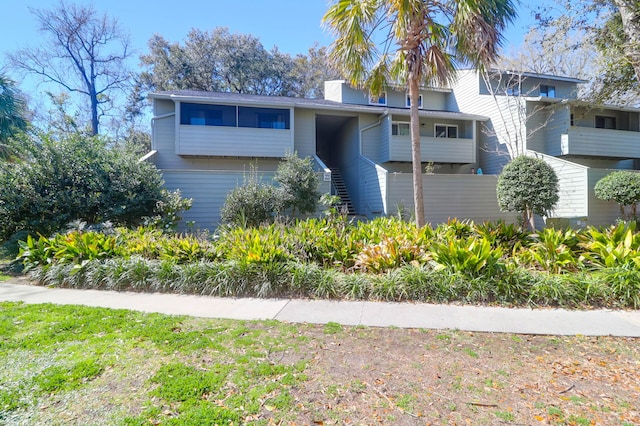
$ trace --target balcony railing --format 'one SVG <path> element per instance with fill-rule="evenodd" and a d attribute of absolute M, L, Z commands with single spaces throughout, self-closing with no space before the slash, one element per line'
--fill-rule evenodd
<path fill-rule="evenodd" d="M 568 134 L 563 134 L 561 140 L 561 151 L 562 155 L 575 155 L 601 157 L 616 158 L 640 158 L 640 132 L 594 128 L 582 127 L 571 127 Z"/>
<path fill-rule="evenodd" d="M 476 148 L 474 139 L 458 138 L 446 138 L 424 137 L 421 137 L 421 162 L 428 162 L 451 163 L 474 163 L 476 159 Z M 389 157 L 388 161 L 412 161 L 411 146 L 411 141 L 409 136 L 392 136 L 390 142 Z"/>

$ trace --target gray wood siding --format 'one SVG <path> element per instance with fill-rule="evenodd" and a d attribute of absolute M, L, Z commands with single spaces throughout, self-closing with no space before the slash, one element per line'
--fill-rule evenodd
<path fill-rule="evenodd" d="M 227 194 L 233 189 L 244 184 L 245 180 L 245 172 L 241 171 L 221 170 L 199 170 L 195 171 L 187 170 L 173 171 L 163 171 L 163 177 L 165 181 L 165 187 L 170 190 L 180 189 L 183 197 L 193 199 L 193 204 L 191 209 L 184 213 L 181 229 L 185 230 L 185 222 L 194 221 L 196 229 L 215 229 L 220 223 L 220 211 L 225 201 Z M 259 175 L 264 183 L 272 183 L 274 171 L 260 171 Z M 320 184 L 318 189 L 321 194 L 330 192 L 330 184 L 322 180 L 320 173 Z"/>
<path fill-rule="evenodd" d="M 549 118 L 546 126 L 544 130 L 545 143 L 544 148 L 539 151 L 549 155 L 556 156 L 562 155 L 562 142 L 564 135 L 568 134 L 570 126 L 570 110 L 568 106 L 557 106 Z"/>
<path fill-rule="evenodd" d="M 360 181 L 360 202 L 362 213 L 368 216 L 386 214 L 387 178 L 387 172 L 380 166 L 363 157 L 359 157 L 361 178 Z"/>
<path fill-rule="evenodd" d="M 229 191 L 238 186 L 242 185 L 244 181 L 244 173 L 240 171 L 164 171 L 163 175 L 165 182 L 165 187 L 170 190 L 180 189 L 183 197 L 193 199 L 192 209 L 184 213 L 183 218 L 184 222 L 194 221 L 197 229 L 213 229 L 219 225 L 220 217 L 220 212 Z M 270 182 L 274 173 L 261 173 L 265 182 Z"/>
<path fill-rule="evenodd" d="M 382 145 L 381 142 L 383 138 L 382 135 L 384 132 L 383 128 L 385 120 L 383 120 L 380 124 L 363 131 L 361 143 L 362 145 L 362 154 L 375 162 L 379 162 L 381 158 Z"/>
<path fill-rule="evenodd" d="M 316 154 L 316 134 L 315 111 L 302 109 L 294 109 L 294 148 L 297 152 L 299 157 L 303 158 L 308 156 L 312 156 Z"/>
<path fill-rule="evenodd" d="M 520 99 L 513 97 L 498 97 L 496 102 L 492 96 L 479 94 L 480 87 L 484 85 L 477 73 L 473 71 L 462 71 L 453 87 L 453 94 L 449 107 L 456 107 L 459 111 L 487 116 L 490 120 L 481 124 L 481 129 L 478 138 L 478 149 L 479 153 L 478 164 L 485 174 L 499 174 L 510 158 L 509 140 L 513 141 L 517 134 L 523 141 L 524 128 L 518 125 L 519 119 L 516 115 L 509 113 L 513 103 Z M 506 136 L 511 135 L 510 139 Z"/>
<path fill-rule="evenodd" d="M 175 104 L 173 101 L 169 100 L 157 99 L 153 99 L 153 112 L 155 116 L 158 116 L 170 113 L 175 112 Z"/>
<path fill-rule="evenodd" d="M 433 224 L 446 223 L 450 218 L 469 219 L 477 222 L 501 220 L 515 223 L 517 214 L 502 212 L 498 208 L 496 191 L 497 177 L 486 175 L 423 175 L 425 209 L 426 221 Z M 388 195 L 387 199 L 389 214 L 396 214 L 399 205 L 411 212 L 413 212 L 413 205 L 412 174 L 388 174 Z"/>
<path fill-rule="evenodd" d="M 387 115 L 382 121 L 380 131 L 380 151 L 377 162 L 381 163 L 387 161 L 390 157 L 390 151 L 391 131 L 392 119 L 391 115 Z"/>
<path fill-rule="evenodd" d="M 595 193 L 593 189 L 598 181 L 607 175 L 615 171 L 610 169 L 589 169 L 588 183 L 589 187 L 588 196 L 589 209 L 588 220 L 588 225 L 597 226 L 604 226 L 614 224 L 620 216 L 619 207 L 617 203 L 610 201 L 604 201 L 596 198 Z"/>
<path fill-rule="evenodd" d="M 157 151 L 157 154 L 155 155 L 153 160 L 157 167 L 161 168 L 174 167 L 179 167 L 179 157 L 176 156 L 175 151 L 175 117 L 173 116 L 163 118 L 154 120 L 152 124 L 152 149 Z"/>
<path fill-rule="evenodd" d="M 550 213 L 550 217 L 559 218 L 565 218 L 588 217 L 588 191 L 589 193 L 588 178 L 589 168 L 567 161 L 553 157 L 539 154 L 530 154 L 541 158 L 554 169 L 558 177 L 559 189 L 559 200 L 554 210 Z"/>
<path fill-rule="evenodd" d="M 180 125 L 178 131 L 179 140 L 176 146 L 176 154 L 181 155 L 239 156 L 250 157 L 284 157 L 286 153 L 294 151 L 293 134 L 293 129 L 270 129 L 248 128 L 213 126 L 202 126 Z"/>
<path fill-rule="evenodd" d="M 570 128 L 568 135 L 562 138 L 562 155 L 577 155 L 603 157 L 636 158 L 640 158 L 640 132 L 592 128 L 574 126 Z"/>
<path fill-rule="evenodd" d="M 476 150 L 474 141 L 471 139 L 457 139 L 426 137 L 421 137 L 421 161 L 426 162 L 457 163 L 474 163 Z M 383 160 L 383 162 L 390 161 L 403 161 L 412 162 L 412 156 L 411 141 L 409 136 L 392 136 L 390 144 L 390 153 L 389 158 Z"/>

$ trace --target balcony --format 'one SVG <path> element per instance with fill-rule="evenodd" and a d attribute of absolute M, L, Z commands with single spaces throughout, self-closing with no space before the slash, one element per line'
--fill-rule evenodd
<path fill-rule="evenodd" d="M 583 127 L 574 127 L 569 128 L 569 134 L 562 134 L 561 139 L 561 155 L 591 156 L 595 157 L 614 158 L 640 158 L 640 132 Z"/>
<path fill-rule="evenodd" d="M 175 154 L 193 156 L 227 156 L 250 157 L 270 157 L 281 158 L 285 156 L 287 152 L 293 152 L 293 134 L 291 129 L 274 129 L 208 126 L 202 126 L 180 125 Z"/>
<path fill-rule="evenodd" d="M 421 162 L 450 163 L 474 163 L 476 160 L 476 147 L 474 139 L 462 138 L 440 138 L 421 136 Z M 389 158 L 383 161 L 395 161 L 412 162 L 411 145 L 411 141 L 409 135 L 402 135 L 400 136 L 391 136 L 389 150 Z"/>

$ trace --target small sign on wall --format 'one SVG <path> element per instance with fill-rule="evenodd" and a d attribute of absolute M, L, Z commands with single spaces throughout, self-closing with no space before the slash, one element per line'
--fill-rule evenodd
<path fill-rule="evenodd" d="M 331 173 L 329 172 L 325 172 L 323 176 L 323 180 L 326 182 L 330 182 L 331 180 Z"/>

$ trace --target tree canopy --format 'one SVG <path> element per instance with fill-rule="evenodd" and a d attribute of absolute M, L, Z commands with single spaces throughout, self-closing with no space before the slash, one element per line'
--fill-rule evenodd
<path fill-rule="evenodd" d="M 0 74 L 0 159 L 6 159 L 12 155 L 12 149 L 9 143 L 10 138 L 26 128 L 27 122 L 25 118 L 26 106 L 24 101 L 16 89 L 15 82 Z"/>
<path fill-rule="evenodd" d="M 573 38 L 566 51 L 546 56 L 571 56 L 578 52 L 587 51 L 598 54 L 598 58 L 593 58 L 590 62 L 597 65 L 586 74 L 573 73 L 569 75 L 593 81 L 587 97 L 601 103 L 638 103 L 640 98 L 640 3 L 636 0 L 589 0 L 578 2 L 567 0 L 556 0 L 556 7 L 541 7 L 537 10 L 536 17 L 539 21 L 539 31 L 544 34 L 542 40 L 554 42 Z"/>
<path fill-rule="evenodd" d="M 309 97 L 322 97 L 324 80 L 336 78 L 336 74 L 329 65 L 325 48 L 311 47 L 308 56 L 299 55 L 294 58 L 281 52 L 275 47 L 269 51 L 265 49 L 258 38 L 252 35 L 230 33 L 227 28 L 216 28 L 209 32 L 192 28 L 183 44 L 168 41 L 156 33 L 149 41 L 149 53 L 141 56 L 141 62 L 147 69 L 140 74 L 140 82 L 146 89 L 163 91 L 184 89 L 266 95 Z"/>

